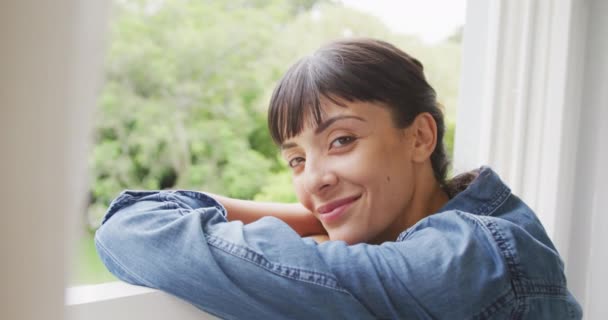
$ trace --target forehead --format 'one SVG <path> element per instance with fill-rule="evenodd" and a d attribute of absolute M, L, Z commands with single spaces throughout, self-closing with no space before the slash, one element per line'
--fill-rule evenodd
<path fill-rule="evenodd" d="M 381 125 L 385 122 L 390 125 L 392 119 L 389 108 L 383 104 L 378 102 L 354 101 L 341 101 L 335 102 L 331 100 L 325 100 L 321 99 L 321 115 L 319 123 L 307 119 L 304 124 L 304 127 L 309 130 L 316 130 L 319 126 L 329 119 L 339 116 L 351 116 L 361 118 L 367 122 L 373 123 L 377 125 Z"/>
<path fill-rule="evenodd" d="M 293 146 L 294 142 L 308 137 L 313 138 L 324 132 L 329 128 L 336 126 L 345 126 L 356 129 L 363 129 L 367 127 L 376 128 L 386 126 L 392 126 L 392 120 L 389 109 L 378 103 L 357 101 L 353 102 L 346 102 L 338 104 L 330 101 L 326 101 L 322 104 L 321 111 L 321 116 L 318 122 L 311 118 L 312 116 L 308 115 L 304 118 L 302 129 L 291 137 L 287 138 L 281 145 L 281 150 L 286 146 Z"/>

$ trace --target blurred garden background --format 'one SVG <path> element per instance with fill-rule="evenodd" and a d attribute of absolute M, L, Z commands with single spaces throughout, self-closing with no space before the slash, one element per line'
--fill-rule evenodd
<path fill-rule="evenodd" d="M 95 117 L 94 144 L 89 157 L 90 175 L 90 188 L 82 235 L 77 245 L 71 285 L 100 283 L 115 280 L 98 259 L 92 238 L 111 200 L 124 189 L 188 189 L 213 192 L 237 198 L 286 202 L 296 202 L 291 186 L 290 175 L 268 133 L 266 119 L 266 108 L 274 85 L 291 64 L 328 41 L 344 37 L 374 37 L 390 42 L 416 57 L 423 63 L 429 82 L 436 89 L 440 103 L 444 105 L 449 129 L 445 138 L 451 154 L 460 74 L 462 27 L 454 28 L 452 34 L 438 42 L 428 43 L 415 36 L 396 32 L 383 23 L 381 18 L 338 1 L 320 0 L 261 0 L 201 1 L 171 0 L 115 0 L 110 25 L 105 62 L 104 80 Z"/>

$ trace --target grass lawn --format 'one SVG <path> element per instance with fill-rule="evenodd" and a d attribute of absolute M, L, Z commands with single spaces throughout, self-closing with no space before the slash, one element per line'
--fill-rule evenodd
<path fill-rule="evenodd" d="M 118 281 L 105 267 L 98 256 L 95 247 L 93 239 L 93 234 L 85 231 L 79 240 L 75 252 L 72 269 L 73 273 L 68 286 L 84 285 L 89 284 L 95 284 L 107 282 Z"/>

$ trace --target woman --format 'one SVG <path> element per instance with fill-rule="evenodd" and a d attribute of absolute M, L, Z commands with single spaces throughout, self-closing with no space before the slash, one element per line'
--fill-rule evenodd
<path fill-rule="evenodd" d="M 184 299 L 210 313 L 226 319 L 429 319 L 433 318 L 452 319 L 566 319 L 582 317 L 580 307 L 568 291 L 560 257 L 534 213 L 518 199 L 490 168 L 484 167 L 447 182 L 445 178 L 448 162 L 442 141 L 445 129 L 441 110 L 418 61 L 390 44 L 368 38 L 333 42 L 295 64 L 279 83 L 270 102 L 269 123 L 271 134 L 293 172 L 293 182 L 300 204 L 294 205 L 249 202 L 191 191 L 125 191 L 112 203 L 95 239 L 99 254 L 110 271 L 126 282 L 161 289 Z"/>

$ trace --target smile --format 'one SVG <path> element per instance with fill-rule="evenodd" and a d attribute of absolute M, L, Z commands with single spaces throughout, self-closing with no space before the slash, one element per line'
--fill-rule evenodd
<path fill-rule="evenodd" d="M 318 208 L 317 211 L 319 214 L 319 219 L 324 223 L 330 223 L 335 221 L 342 217 L 347 209 L 357 200 L 362 196 L 358 195 L 356 196 L 350 197 L 338 200 L 325 205 Z"/>

